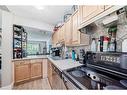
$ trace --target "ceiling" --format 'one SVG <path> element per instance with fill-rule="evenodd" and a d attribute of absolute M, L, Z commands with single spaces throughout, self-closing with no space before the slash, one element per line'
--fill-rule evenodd
<path fill-rule="evenodd" d="M 59 6 L 58 5 L 54 6 L 43 6 L 44 8 L 43 10 L 39 10 L 36 8 L 34 7 L 36 6 L 23 6 L 19 5 L 21 6 L 7 6 L 7 7 L 10 11 L 16 15 L 29 18 L 37 20 L 42 21 L 45 23 L 52 25 L 54 25 L 64 20 L 63 19 L 64 14 L 69 13 L 70 13 L 70 10 L 72 6 L 71 5 L 69 6 L 61 6 L 63 5 Z"/>

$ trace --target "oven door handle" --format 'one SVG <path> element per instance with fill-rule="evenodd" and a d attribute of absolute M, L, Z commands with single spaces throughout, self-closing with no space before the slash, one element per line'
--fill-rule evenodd
<path fill-rule="evenodd" d="M 69 89 L 67 85 L 67 81 L 64 77 L 63 81 L 67 90 Z"/>

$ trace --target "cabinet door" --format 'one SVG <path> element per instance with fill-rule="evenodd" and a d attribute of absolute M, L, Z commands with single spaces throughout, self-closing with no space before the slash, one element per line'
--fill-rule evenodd
<path fill-rule="evenodd" d="M 76 12 L 72 17 L 72 44 L 78 44 L 80 40 L 80 32 L 78 30 L 78 12 Z"/>
<path fill-rule="evenodd" d="M 48 59 L 48 69 L 47 67 L 48 73 L 48 79 L 51 86 L 52 88 L 52 70 L 51 63 Z"/>
<path fill-rule="evenodd" d="M 42 69 L 43 75 L 42 73 L 43 77 L 43 78 L 47 78 L 48 76 L 47 71 L 48 71 L 47 67 L 48 69 L 48 64 L 47 59 L 43 59 L 43 64 L 42 68 L 44 69 Z"/>
<path fill-rule="evenodd" d="M 59 37 L 58 41 L 59 43 L 62 39 L 62 28 L 63 27 L 59 28 L 58 35 L 58 39 Z"/>
<path fill-rule="evenodd" d="M 61 28 L 61 36 L 60 36 L 62 41 L 66 40 L 65 39 L 65 32 L 64 34 L 65 30 L 65 26 L 64 24 Z"/>
<path fill-rule="evenodd" d="M 70 45 L 72 40 L 72 31 L 71 33 L 72 29 L 72 27 L 71 23 L 72 25 L 71 21 L 71 17 L 65 24 L 65 41 L 66 45 Z"/>
<path fill-rule="evenodd" d="M 40 62 L 36 63 L 32 63 L 31 66 L 31 78 L 41 77 L 42 75 L 42 63 Z"/>
<path fill-rule="evenodd" d="M 22 65 L 15 66 L 15 82 L 21 82 L 19 81 L 29 80 L 30 78 L 30 64 L 22 64 L 24 65 L 20 64 Z"/>
<path fill-rule="evenodd" d="M 100 13 L 104 11 L 104 6 L 90 5 L 84 5 L 86 6 L 81 6 L 81 8 L 80 8 L 82 13 L 81 17 L 82 15 L 82 23 L 92 18 Z"/>

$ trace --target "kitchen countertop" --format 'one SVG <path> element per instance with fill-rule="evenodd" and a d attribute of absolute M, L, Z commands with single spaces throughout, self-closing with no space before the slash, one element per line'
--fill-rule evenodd
<path fill-rule="evenodd" d="M 24 60 L 37 59 L 43 58 L 47 58 L 47 55 L 35 55 L 31 56 L 28 56 L 24 58 L 16 59 L 12 59 L 12 61 L 17 61 Z"/>
<path fill-rule="evenodd" d="M 77 67 L 82 65 L 84 64 L 80 64 L 78 61 L 74 61 L 71 59 L 66 59 L 58 60 L 54 60 L 50 57 L 47 58 L 61 71 L 72 68 Z"/>
<path fill-rule="evenodd" d="M 25 60 L 35 59 L 48 58 L 57 68 L 61 71 L 75 67 L 77 67 L 82 65 L 84 64 L 80 64 L 78 61 L 74 61 L 71 59 L 66 59 L 54 60 L 50 57 L 52 56 L 44 55 L 36 55 L 34 56 L 27 56 L 26 58 L 16 59 L 12 59 L 12 61 L 16 61 Z"/>

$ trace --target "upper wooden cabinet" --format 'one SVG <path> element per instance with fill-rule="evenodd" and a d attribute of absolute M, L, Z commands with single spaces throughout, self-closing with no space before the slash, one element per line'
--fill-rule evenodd
<path fill-rule="evenodd" d="M 79 23 L 79 11 L 77 11 L 77 13 L 76 11 L 74 15 L 72 15 L 72 45 L 81 45 L 79 44 L 89 45 L 89 36 L 80 32 L 78 29 Z"/>
<path fill-rule="evenodd" d="M 85 5 L 83 6 L 79 6 L 80 14 L 80 24 L 81 24 L 90 19 L 94 17 L 100 13 L 104 11 L 104 6 L 94 5 Z"/>
<path fill-rule="evenodd" d="M 59 42 L 64 41 L 65 34 L 64 36 L 65 29 L 65 25 L 64 25 L 59 29 L 58 33 L 59 31 L 59 40 L 58 38 Z"/>
<path fill-rule="evenodd" d="M 65 24 L 65 44 L 67 45 L 71 45 L 72 37 L 72 19 L 70 17 L 69 19 Z"/>
<path fill-rule="evenodd" d="M 74 44 L 78 44 L 80 37 L 80 32 L 78 30 L 78 12 L 76 12 L 72 17 L 72 43 Z"/>
<path fill-rule="evenodd" d="M 89 45 L 89 36 L 85 34 L 80 33 L 78 30 L 78 29 L 88 25 L 93 22 L 101 18 L 105 15 L 107 15 L 107 12 L 108 14 L 110 10 L 109 9 L 113 10 L 112 9 L 113 5 L 81 5 L 83 6 L 79 6 L 78 10 L 73 13 L 72 16 L 71 15 L 68 19 L 60 29 L 56 32 L 54 34 L 52 37 L 53 41 L 53 46 L 57 45 L 55 44 L 62 41 L 64 41 L 67 46 L 75 45 L 79 45 L 81 44 L 85 45 Z"/>
<path fill-rule="evenodd" d="M 52 36 L 52 42 L 53 46 L 56 46 L 57 42 L 58 44 L 59 38 L 59 30 L 57 31 L 55 31 Z"/>

